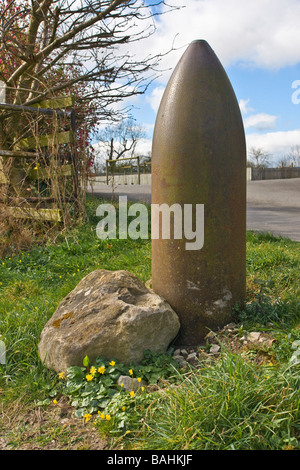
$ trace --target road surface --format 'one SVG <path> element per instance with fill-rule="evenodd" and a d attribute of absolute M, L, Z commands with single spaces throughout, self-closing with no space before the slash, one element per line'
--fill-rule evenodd
<path fill-rule="evenodd" d="M 255 231 L 268 232 L 272 233 L 277 236 L 281 236 L 289 238 L 294 241 L 300 242 L 300 178 L 291 178 L 293 179 L 249 181 L 247 183 L 247 229 Z M 151 203 L 151 185 L 123 185 L 117 186 L 113 193 L 111 187 L 103 184 L 94 183 L 93 188 L 88 189 L 99 197 L 111 199 L 113 194 L 117 197 L 120 195 L 127 195 L 128 200 Z"/>

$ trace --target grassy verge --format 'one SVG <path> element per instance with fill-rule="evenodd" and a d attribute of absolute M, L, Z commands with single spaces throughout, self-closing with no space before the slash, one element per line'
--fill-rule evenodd
<path fill-rule="evenodd" d="M 60 302 L 78 283 L 84 276 L 95 269 L 127 269 L 145 282 L 151 277 L 151 245 L 149 240 L 115 240 L 108 242 L 97 239 L 95 231 L 98 220 L 95 215 L 98 202 L 91 197 L 88 201 L 89 220 L 71 234 L 61 235 L 54 244 L 45 244 L 0 260 L 0 338 L 6 345 L 6 364 L 0 366 L 0 444 L 16 449 L 25 444 L 33 448 L 91 448 L 91 440 L 99 442 L 99 449 L 108 445 L 139 449 L 278 449 L 299 447 L 299 364 L 294 363 L 296 342 L 300 340 L 300 293 L 299 270 L 300 253 L 299 244 L 269 235 L 247 233 L 247 304 L 244 310 L 235 312 L 235 335 L 241 345 L 243 336 L 250 331 L 259 331 L 269 334 L 274 340 L 267 346 L 258 344 L 237 351 L 224 344 L 217 360 L 186 372 L 174 369 L 173 379 L 164 376 L 155 389 L 147 389 L 147 396 L 120 396 L 102 415 L 112 417 L 108 420 L 76 418 L 67 398 L 69 396 L 56 375 L 43 367 L 38 358 L 37 347 L 40 333 Z M 122 407 L 130 411 L 130 415 L 125 414 L 126 427 L 119 426 Z M 157 362 L 148 363 L 148 372 L 155 369 Z M 39 408 L 36 403 L 45 401 L 48 405 Z M 84 383 L 84 373 L 80 379 Z"/>

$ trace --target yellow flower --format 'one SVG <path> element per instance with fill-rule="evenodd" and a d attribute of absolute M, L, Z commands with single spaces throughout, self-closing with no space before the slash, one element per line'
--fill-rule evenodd
<path fill-rule="evenodd" d="M 98 368 L 98 372 L 101 374 L 104 374 L 105 370 L 105 368 L 106 367 L 102 366 Z"/>
<path fill-rule="evenodd" d="M 93 365 L 90 369 L 90 373 L 93 375 L 98 371 L 96 369 Z"/>
<path fill-rule="evenodd" d="M 124 384 L 122 382 L 120 386 L 121 386 L 122 389 L 124 386 Z"/>
<path fill-rule="evenodd" d="M 122 410 L 125 411 L 126 409 L 125 405 L 124 407 L 123 405 Z"/>
<path fill-rule="evenodd" d="M 88 422 L 91 418 L 92 415 L 88 413 L 87 412 L 84 416 L 85 420 L 85 422 Z"/>
<path fill-rule="evenodd" d="M 133 390 L 130 392 L 130 396 L 133 397 L 135 396 L 135 392 Z"/>
<path fill-rule="evenodd" d="M 91 374 L 87 374 L 86 376 L 86 380 L 89 381 L 91 381 L 93 379 L 93 375 Z"/>
<path fill-rule="evenodd" d="M 129 371 L 130 376 L 131 375 L 133 375 L 133 370 L 131 368 Z"/>
<path fill-rule="evenodd" d="M 115 366 L 115 361 L 111 361 L 110 364 L 111 366 Z"/>
<path fill-rule="evenodd" d="M 57 404 L 57 400 L 55 398 L 53 401 L 53 404 Z"/>
<path fill-rule="evenodd" d="M 145 391 L 145 387 L 143 385 L 141 388 L 142 391 Z"/>
<path fill-rule="evenodd" d="M 111 417 L 108 413 L 105 417 L 108 422 L 111 418 Z"/>
<path fill-rule="evenodd" d="M 64 372 L 60 372 L 58 376 L 60 378 L 58 379 L 62 379 L 66 377 L 65 376 Z"/>
<path fill-rule="evenodd" d="M 139 377 L 137 379 L 138 382 L 141 382 L 142 379 Z"/>
<path fill-rule="evenodd" d="M 98 410 L 98 414 L 102 420 L 103 419 L 105 418 L 105 415 L 99 411 Z"/>

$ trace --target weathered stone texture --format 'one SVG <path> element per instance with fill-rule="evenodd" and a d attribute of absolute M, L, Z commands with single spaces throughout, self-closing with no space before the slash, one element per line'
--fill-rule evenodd
<path fill-rule="evenodd" d="M 98 355 L 116 359 L 125 364 L 137 363 L 143 359 L 143 354 L 146 349 L 161 353 L 166 351 L 170 343 L 177 336 L 180 326 L 178 316 L 166 301 L 161 297 L 145 287 L 143 283 L 134 275 L 124 270 L 119 271 L 97 270 L 84 277 L 74 290 L 62 301 L 53 315 L 43 329 L 38 347 L 40 357 L 46 366 L 59 372 L 64 370 L 73 365 L 82 365 L 83 358 L 87 355 L 92 362 Z"/>

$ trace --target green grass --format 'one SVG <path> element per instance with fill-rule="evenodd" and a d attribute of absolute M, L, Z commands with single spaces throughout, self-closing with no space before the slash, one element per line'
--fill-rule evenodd
<path fill-rule="evenodd" d="M 300 252 L 299 243 L 267 234 L 257 234 L 249 232 L 247 236 L 247 304 L 243 310 L 235 309 L 235 321 L 240 325 L 241 335 L 246 331 L 268 331 L 276 340 L 269 353 L 273 357 L 274 366 L 256 364 L 250 360 L 251 356 L 242 356 L 224 348 L 220 360 L 210 366 L 185 374 L 177 373 L 175 387 L 165 383 L 158 395 L 148 396 L 142 425 L 140 409 L 134 424 L 134 433 L 119 437 L 117 442 L 126 448 L 173 449 L 269 449 L 298 448 L 299 430 L 299 365 L 292 365 L 290 359 L 293 353 L 292 343 L 300 338 L 300 287 L 299 270 Z M 120 270 L 125 269 L 135 274 L 144 282 L 151 278 L 151 240 L 113 240 L 109 242 L 97 239 L 95 230 L 98 220 L 95 215 L 99 201 L 89 197 L 87 203 L 88 221 L 70 233 L 61 235 L 54 243 L 49 243 L 1 260 L 0 265 L 0 338 L 6 345 L 7 365 L 0 365 L 0 399 L 5 410 L 13 409 L 17 402 L 29 407 L 47 398 L 50 390 L 57 386 L 57 375 L 42 366 L 38 356 L 37 346 L 42 329 L 61 301 L 78 283 L 84 276 L 96 269 Z M 113 420 L 103 428 L 107 437 L 114 433 Z"/>
<path fill-rule="evenodd" d="M 153 404 L 150 408 L 143 428 L 132 441 L 133 448 L 175 450 L 187 449 L 200 450 L 262 450 L 292 448 L 298 448 L 300 422 L 299 403 L 299 370 L 294 367 L 254 366 L 240 356 L 224 351 L 221 357 L 214 366 L 204 368 L 181 377 L 181 383 L 176 387 L 163 389 L 159 405 Z"/>
<path fill-rule="evenodd" d="M 55 244 L 49 244 L 32 248 L 29 252 L 21 252 L 14 256 L 2 259 L 0 263 L 0 335 L 6 346 L 7 364 L 2 370 L 0 381 L 0 387 L 9 384 L 6 394 L 17 396 L 22 389 L 25 397 L 29 392 L 33 398 L 39 394 L 39 388 L 35 384 L 44 382 L 52 374 L 45 371 L 40 363 L 37 352 L 37 346 L 40 334 L 46 322 L 52 315 L 60 302 L 78 283 L 83 277 L 92 271 L 98 269 L 118 270 L 122 269 L 129 270 L 145 282 L 151 277 L 150 246 L 148 240 L 113 240 L 108 242 L 98 239 L 95 231 L 98 220 L 95 216 L 97 206 L 100 202 L 91 198 L 88 202 L 87 207 L 89 221 L 67 235 L 59 237 Z M 33 380 L 28 381 L 28 372 Z"/>

